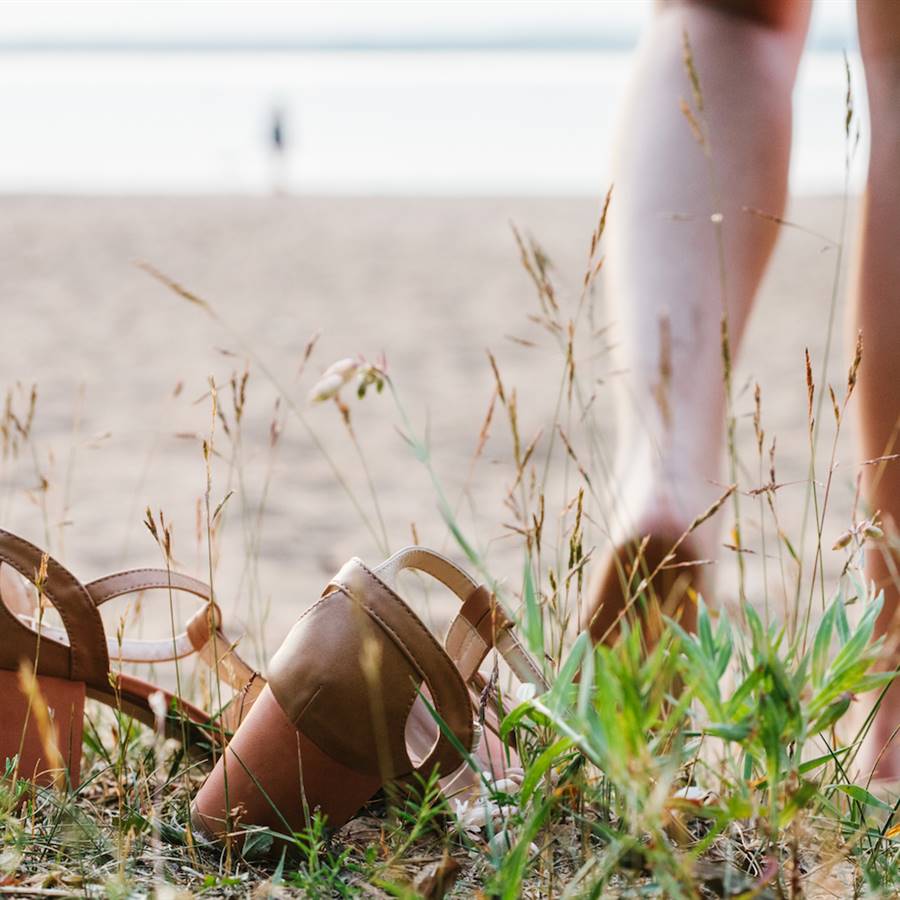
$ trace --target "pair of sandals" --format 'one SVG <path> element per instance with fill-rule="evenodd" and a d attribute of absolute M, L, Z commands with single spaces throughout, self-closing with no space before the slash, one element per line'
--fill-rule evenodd
<path fill-rule="evenodd" d="M 215 766 L 192 802 L 193 829 L 208 839 L 240 841 L 248 828 L 263 827 L 283 836 L 304 828 L 318 809 L 332 828 L 344 824 L 382 787 L 438 772 L 445 797 L 466 799 L 486 775 L 497 780 L 517 764 L 515 749 L 500 738 L 499 720 L 504 711 L 494 686 L 478 671 L 492 649 L 498 652 L 521 683 L 547 688 L 539 665 L 525 650 L 491 592 L 446 558 L 418 546 L 402 550 L 372 570 L 355 557 L 342 567 L 315 604 L 300 617 L 270 662 L 268 680 L 243 661 L 222 627 L 220 610 L 203 582 L 163 569 L 132 569 L 85 584 L 35 546 L 0 529 L 0 762 L 17 757 L 17 775 L 45 784 L 58 777 L 49 758 L 46 719 L 35 706 L 49 710 L 56 747 L 73 785 L 78 783 L 85 698 L 96 699 L 153 727 L 160 727 L 159 693 L 166 703 L 165 734 L 217 755 Z M 98 608 L 112 598 L 152 590 L 188 593 L 204 602 L 182 633 L 155 642 L 107 638 Z M 232 696 L 213 716 L 150 683 L 111 669 L 110 662 L 155 663 L 177 660 L 196 654 L 206 662 L 217 684 L 230 686 Z M 397 576 L 406 568 L 430 575 L 457 596 L 461 605 L 442 646 L 396 591 Z M 47 627 L 19 575 L 30 581 L 58 612 L 65 629 Z M 27 685 L 33 671 L 38 690 Z"/>

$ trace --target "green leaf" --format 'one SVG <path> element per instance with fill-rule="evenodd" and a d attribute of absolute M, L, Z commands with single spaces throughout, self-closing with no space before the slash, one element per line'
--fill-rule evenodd
<path fill-rule="evenodd" d="M 727 740 L 738 742 L 742 742 L 748 737 L 752 730 L 753 724 L 752 718 L 749 716 L 742 721 L 737 723 L 712 723 L 703 729 L 704 733 Z"/>
<path fill-rule="evenodd" d="M 845 605 L 842 598 L 836 609 L 835 623 L 837 634 L 842 645 L 846 643 L 849 638 L 850 630 Z"/>
<path fill-rule="evenodd" d="M 716 656 L 716 644 L 713 635 L 709 615 L 705 603 L 701 600 L 699 604 L 697 633 L 706 656 L 711 659 Z"/>
<path fill-rule="evenodd" d="M 868 674 L 858 680 L 854 689 L 854 693 L 860 694 L 865 693 L 876 688 L 880 688 L 891 682 L 897 677 L 898 673 L 894 671 Z"/>
<path fill-rule="evenodd" d="M 544 658 L 544 638 L 542 612 L 535 590 L 532 572 L 532 563 L 530 555 L 527 555 L 525 564 L 523 580 L 523 596 L 525 608 L 525 616 L 523 632 L 530 651 L 540 660 Z"/>
<path fill-rule="evenodd" d="M 519 797 L 520 808 L 524 808 L 543 777 L 557 759 L 574 745 L 574 741 L 567 736 L 558 740 L 540 754 L 538 758 L 530 765 L 520 788 Z"/>
<path fill-rule="evenodd" d="M 746 752 L 743 761 L 743 778 L 745 782 L 749 782 L 752 778 L 753 773 L 754 757 L 750 752 Z"/>
<path fill-rule="evenodd" d="M 872 806 L 884 810 L 892 811 L 893 807 L 872 794 L 867 790 L 859 785 L 851 784 L 838 784 L 833 786 L 833 788 L 842 792 L 854 800 L 864 805 Z"/>
<path fill-rule="evenodd" d="M 836 762 L 838 757 L 845 756 L 849 753 L 851 748 L 847 747 L 843 747 L 835 750 L 829 753 L 804 762 L 798 767 L 798 773 L 802 775 L 812 771 L 830 762 Z M 760 791 L 768 789 L 768 779 L 755 783 L 755 787 Z"/>
<path fill-rule="evenodd" d="M 218 518 L 229 500 L 234 494 L 234 490 L 229 490 L 222 500 L 219 503 L 215 509 L 212 517 L 212 521 L 215 522 Z"/>
<path fill-rule="evenodd" d="M 745 678 L 737 688 L 729 700 L 727 705 L 730 710 L 737 711 L 740 706 L 752 693 L 760 684 L 762 680 L 764 671 L 762 666 L 756 666 Z"/>
<path fill-rule="evenodd" d="M 590 635 L 585 630 L 579 636 L 573 645 L 550 690 L 545 697 L 545 702 L 547 706 L 555 711 L 561 711 L 563 707 L 569 703 L 572 692 L 571 687 L 586 651 L 590 652 Z"/>
<path fill-rule="evenodd" d="M 844 645 L 835 658 L 830 668 L 831 679 L 838 677 L 845 670 L 861 661 L 866 650 L 871 641 L 874 628 L 874 607 L 866 610 L 856 630 L 851 634 L 850 638 Z"/>
<path fill-rule="evenodd" d="M 799 558 L 794 548 L 786 534 L 785 535 L 782 531 L 781 536 L 782 540 L 786 547 L 791 557 L 795 562 L 799 564 L 800 562 Z"/>
<path fill-rule="evenodd" d="M 521 885 L 528 862 L 529 846 L 544 823 L 550 811 L 550 803 L 545 801 L 524 825 L 519 833 L 517 841 L 511 852 L 504 856 L 502 865 L 497 874 L 499 884 L 503 887 L 502 896 L 503 900 L 517 900 L 521 895 Z"/>
<path fill-rule="evenodd" d="M 816 735 L 829 728 L 842 718 L 846 713 L 851 703 L 852 695 L 847 693 L 831 703 L 815 721 L 812 725 L 809 732 L 810 736 Z"/>
<path fill-rule="evenodd" d="M 591 707 L 591 701 L 594 695 L 594 680 L 595 676 L 594 657 L 594 653 L 592 649 L 584 657 L 581 675 L 581 679 L 579 683 L 578 690 L 576 712 L 578 717 L 582 719 L 587 715 Z"/>
<path fill-rule="evenodd" d="M 273 845 L 274 840 L 273 835 L 268 829 L 248 829 L 244 834 L 244 841 L 241 852 L 243 857 L 247 859 L 264 856 L 269 852 Z"/>
<path fill-rule="evenodd" d="M 765 633 L 763 624 L 756 610 L 748 603 L 744 607 L 745 616 L 749 626 L 753 642 L 753 648 L 759 654 L 765 655 L 766 643 L 764 636 Z"/>
<path fill-rule="evenodd" d="M 500 735 L 504 740 L 514 728 L 518 727 L 522 721 L 527 716 L 532 716 L 534 712 L 532 701 L 525 701 L 513 708 L 503 719 L 500 724 Z"/>
<path fill-rule="evenodd" d="M 281 885 L 283 881 L 283 876 L 287 852 L 287 848 L 282 849 L 282 850 L 278 864 L 275 869 L 271 878 L 271 883 L 276 887 Z"/>
<path fill-rule="evenodd" d="M 716 674 L 717 679 L 721 679 L 727 669 L 732 656 L 734 647 L 731 629 L 728 618 L 723 615 L 719 628 L 717 638 L 719 644 L 717 657 Z"/>
<path fill-rule="evenodd" d="M 831 646 L 834 623 L 837 607 L 842 601 L 839 599 L 830 605 L 821 620 L 814 639 L 812 654 L 812 681 L 814 686 L 819 686 L 822 682 L 827 667 L 829 651 Z"/>

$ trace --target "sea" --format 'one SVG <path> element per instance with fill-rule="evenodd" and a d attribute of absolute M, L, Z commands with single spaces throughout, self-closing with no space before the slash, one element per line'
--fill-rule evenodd
<path fill-rule="evenodd" d="M 629 50 L 400 50 L 137 52 L 104 50 L 100 52 L 0 52 L 0 192 L 19 194 L 267 194 L 274 190 L 319 195 L 599 195 L 607 189 L 615 123 L 634 58 Z M 845 134 L 847 78 L 843 53 L 830 49 L 808 51 L 801 65 L 794 97 L 794 137 L 790 179 L 793 192 L 804 194 L 841 193 L 848 175 L 851 192 L 864 184 L 867 137 L 862 71 L 857 52 L 848 57 L 859 136 Z M 275 148 L 274 132 L 280 131 L 281 150 Z"/>

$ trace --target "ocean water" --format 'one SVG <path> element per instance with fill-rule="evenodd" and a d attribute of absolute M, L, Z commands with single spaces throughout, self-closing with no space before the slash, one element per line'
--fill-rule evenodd
<path fill-rule="evenodd" d="M 445 51 L 435 52 L 271 52 L 121 53 L 7 52 L 0 56 L 0 191 L 10 193 L 269 193 L 275 185 L 298 193 L 341 194 L 523 195 L 600 194 L 607 186 L 613 126 L 632 58 L 625 51 Z M 790 186 L 797 193 L 828 193 L 843 190 L 845 163 L 845 71 L 841 53 L 818 50 L 804 57 L 795 94 L 795 124 Z M 286 149 L 279 162 L 270 148 L 273 110 L 282 110 Z M 866 135 L 864 127 L 851 178 L 851 189 L 858 189 L 865 175 Z M 859 59 L 850 56 L 858 111 L 864 112 L 864 93 Z"/>

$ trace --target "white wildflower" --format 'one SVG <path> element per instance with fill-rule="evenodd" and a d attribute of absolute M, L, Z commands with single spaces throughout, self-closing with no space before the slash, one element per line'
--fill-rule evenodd
<path fill-rule="evenodd" d="M 493 786 L 495 791 L 510 794 L 518 792 L 521 787 L 522 781 L 511 778 L 501 778 L 494 782 Z"/>
<path fill-rule="evenodd" d="M 324 376 L 318 380 L 310 391 L 308 395 L 309 402 L 313 403 L 325 401 L 336 397 L 345 383 L 340 375 L 335 374 Z"/>
<path fill-rule="evenodd" d="M 697 805 L 706 805 L 713 797 L 713 793 L 696 786 L 685 786 L 673 792 L 672 798 L 685 801 Z"/>
<path fill-rule="evenodd" d="M 517 702 L 526 702 L 531 700 L 537 695 L 537 687 L 534 683 L 528 682 L 524 682 L 517 687 L 516 694 Z"/>
<path fill-rule="evenodd" d="M 340 375 L 343 379 L 344 383 L 347 383 L 357 371 L 359 367 L 359 362 L 352 358 L 344 358 L 334 363 L 322 374 L 326 376 L 333 375 Z"/>
<path fill-rule="evenodd" d="M 499 813 L 499 806 L 490 802 L 479 802 L 471 805 L 468 801 L 456 801 L 455 810 L 458 826 L 462 831 L 471 832 L 477 832 L 486 825 L 489 820 L 493 821 Z"/>
<path fill-rule="evenodd" d="M 323 402 L 337 396 L 342 388 L 352 379 L 359 369 L 360 364 L 357 360 L 350 358 L 344 358 L 331 365 L 313 386 L 309 393 L 308 398 L 310 402 Z"/>
<path fill-rule="evenodd" d="M 516 839 L 515 833 L 509 829 L 502 829 L 496 833 L 490 841 L 489 846 L 493 854 L 496 856 L 507 853 L 512 849 L 515 843 Z M 538 847 L 533 843 L 529 843 L 529 855 L 533 855 L 538 853 Z"/>

